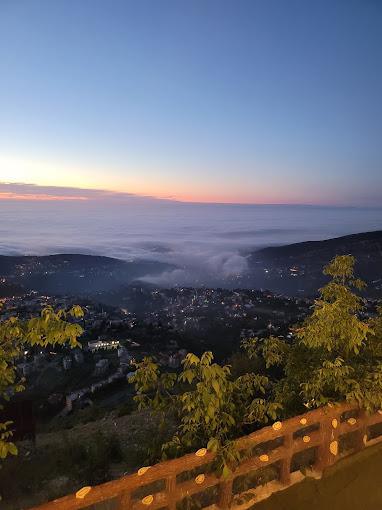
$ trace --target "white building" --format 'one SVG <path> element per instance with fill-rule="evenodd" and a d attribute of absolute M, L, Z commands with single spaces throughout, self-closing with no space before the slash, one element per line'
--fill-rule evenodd
<path fill-rule="evenodd" d="M 97 351 L 101 349 L 109 350 L 112 349 L 117 349 L 121 343 L 117 340 L 97 340 L 95 341 L 89 341 L 88 343 L 88 347 L 91 352 L 93 352 Z"/>

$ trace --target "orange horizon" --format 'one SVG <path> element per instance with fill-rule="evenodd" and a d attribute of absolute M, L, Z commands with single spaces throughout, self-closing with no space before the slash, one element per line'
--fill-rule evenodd
<path fill-rule="evenodd" d="M 145 193 L 138 192 L 109 190 L 104 188 L 51 185 L 45 185 L 10 182 L 0 182 L 0 200 L 1 201 L 66 202 L 80 201 L 81 202 L 89 202 L 99 200 L 132 198 L 143 199 L 149 199 L 161 201 L 166 200 L 175 202 L 190 203 L 215 204 L 262 205 L 318 205 L 322 206 L 341 205 L 347 205 L 328 202 L 307 201 L 303 202 L 293 197 L 286 200 L 276 195 L 275 194 L 267 200 L 263 198 L 254 198 L 234 196 L 229 197 L 224 193 L 211 195 L 207 193 L 202 194 L 180 192 L 171 194 L 159 193 L 157 194 L 149 191 Z M 68 193 L 59 194 L 59 190 L 64 190 Z M 13 186 L 13 190 L 8 188 Z M 3 191 L 1 190 L 3 184 Z"/>
<path fill-rule="evenodd" d="M 264 204 L 277 203 L 277 200 L 251 199 L 236 198 L 236 199 L 229 197 L 225 194 L 217 195 L 202 194 L 197 195 L 192 193 L 176 192 L 171 194 L 163 192 L 155 193 L 152 189 L 146 192 L 117 190 L 93 187 L 57 186 L 33 184 L 36 188 L 30 193 L 19 191 L 0 191 L 0 200 L 31 201 L 71 201 L 75 200 L 88 201 L 111 197 L 122 198 L 125 194 L 139 198 L 151 198 L 155 200 L 165 200 L 189 203 L 201 203 Z M 46 192 L 43 188 L 53 188 L 68 188 L 68 194 L 64 195 Z M 83 195 L 70 195 L 70 189 L 83 191 Z M 0 184 L 13 185 L 22 187 L 23 183 L 0 182 Z M 88 191 L 90 196 L 85 196 Z"/>
<path fill-rule="evenodd" d="M 160 201 L 165 200 L 183 203 L 206 204 L 259 205 L 315 205 L 328 206 L 334 204 L 319 204 L 311 202 L 305 202 L 291 201 L 287 202 L 283 201 L 248 201 L 216 199 L 194 199 L 186 197 L 182 197 L 150 196 L 142 194 L 134 194 L 135 197 L 140 198 L 147 198 Z M 26 201 L 41 202 L 68 202 L 72 201 L 87 202 L 102 200 L 103 197 L 68 196 L 51 195 L 41 194 L 20 194 L 4 193 L 0 192 L 0 202 L 13 201 L 28 202 Z"/>
<path fill-rule="evenodd" d="M 59 196 L 43 194 L 19 194 L 4 192 L 0 192 L 0 200 L 8 201 L 12 200 L 21 201 L 68 201 L 73 200 L 88 201 L 89 199 L 88 197 L 76 196 Z"/>

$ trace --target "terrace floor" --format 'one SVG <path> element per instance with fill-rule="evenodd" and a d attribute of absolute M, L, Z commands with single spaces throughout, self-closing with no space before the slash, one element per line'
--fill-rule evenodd
<path fill-rule="evenodd" d="M 378 510 L 382 509 L 382 442 L 366 449 L 359 453 L 345 458 L 327 470 L 321 479 L 306 478 L 301 482 L 287 489 L 273 494 L 267 499 L 252 506 L 252 510 Z"/>

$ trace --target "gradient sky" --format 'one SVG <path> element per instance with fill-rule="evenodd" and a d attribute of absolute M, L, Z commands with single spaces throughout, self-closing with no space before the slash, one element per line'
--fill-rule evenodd
<path fill-rule="evenodd" d="M 382 3 L 378 0 L 233 0 L 229 1 L 193 0 L 0 0 L 0 181 L 52 186 L 93 188 L 193 201 L 260 203 L 302 203 L 348 205 L 382 205 Z"/>

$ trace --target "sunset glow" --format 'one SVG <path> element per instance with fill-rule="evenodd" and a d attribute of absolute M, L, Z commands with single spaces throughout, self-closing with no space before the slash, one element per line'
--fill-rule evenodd
<path fill-rule="evenodd" d="M 381 204 L 382 184 L 380 131 L 382 112 L 380 93 L 382 87 L 380 9 L 373 1 L 350 7 L 335 1 L 326 6 L 300 3 L 297 10 L 280 1 L 275 10 L 266 2 L 223 2 L 220 6 L 195 0 L 186 4 L 164 0 L 149 6 L 118 1 L 111 11 L 99 0 L 96 9 L 79 2 L 73 5 L 42 0 L 40 9 L 35 9 L 32 2 L 0 9 L 0 58 L 5 69 L 0 85 L 0 181 L 101 191 L 151 197 L 190 202 L 375 206 Z M 41 189 L 26 193 L 2 189 L 0 200 L 91 200 L 87 193 L 50 194 Z"/>
<path fill-rule="evenodd" d="M 55 201 L 78 200 L 85 201 L 89 199 L 85 197 L 75 196 L 61 196 L 47 195 L 42 193 L 40 194 L 24 194 L 8 193 L 0 192 L 0 200 L 21 200 L 44 201 Z"/>
<path fill-rule="evenodd" d="M 361 481 L 357 463 L 341 464 L 330 480 L 338 478 L 338 491 L 330 481 L 330 503 L 324 494 L 334 459 L 372 452 L 382 440 L 373 427 L 382 424 L 382 0 L 0 0 L 0 499 L 3 510 L 58 510 L 98 506 L 134 509 L 146 505 L 204 509 L 248 507 L 281 489 L 303 480 L 306 471 L 324 476 L 314 481 L 313 496 L 284 507 L 344 508 L 350 500 L 362 509 L 368 473 Z M 306 416 L 323 417 L 319 434 L 300 436 L 287 422 L 310 426 L 310 421 L 298 415 L 306 406 L 313 409 Z M 150 486 L 166 479 L 163 490 L 147 496 Z M 248 438 L 268 438 L 259 458 L 259 448 Z M 263 476 L 258 460 L 269 463 L 271 477 Z M 256 446 L 242 457 L 241 440 Z M 382 508 L 370 489 L 371 510 Z M 338 418 L 338 429 L 329 446 L 328 437 Z M 190 452 L 206 454 L 204 466 Z M 374 485 L 378 493 L 380 470 L 375 469 Z M 277 429 L 285 444 L 273 441 Z"/>

